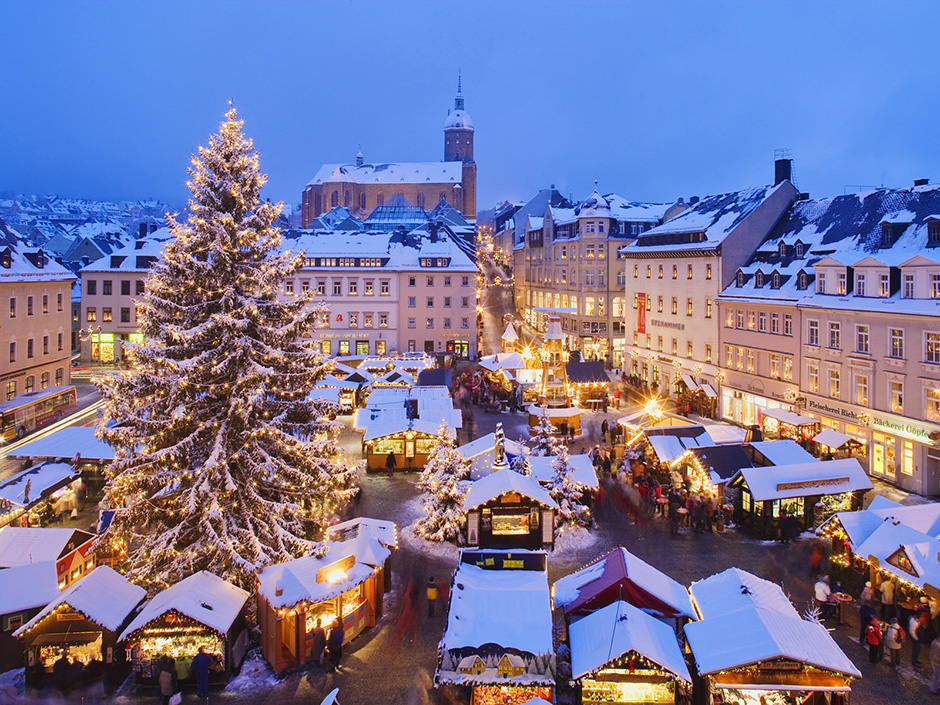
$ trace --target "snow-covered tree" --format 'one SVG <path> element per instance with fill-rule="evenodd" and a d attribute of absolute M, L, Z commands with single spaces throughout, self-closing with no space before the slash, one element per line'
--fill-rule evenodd
<path fill-rule="evenodd" d="M 323 312 L 304 294 L 279 301 L 282 280 L 298 272 L 303 255 L 282 251 L 280 231 L 273 226 L 282 206 L 260 201 L 259 193 L 267 178 L 259 171 L 258 156 L 231 107 L 218 133 L 192 157 L 188 221 L 167 220 L 172 236 L 147 278 L 145 294 L 137 301 L 137 316 L 144 343 L 128 347 L 129 370 L 97 381 L 106 402 L 104 420 L 113 419 L 117 425 L 99 425 L 99 435 L 117 449 L 106 487 L 106 503 L 119 510 L 98 548 L 128 547 L 128 577 L 151 588 L 163 587 L 204 568 L 252 590 L 257 568 L 316 551 L 326 520 L 354 494 L 355 473 L 349 468 L 335 439 L 340 425 L 329 420 L 330 403 L 306 399 L 311 386 L 324 374 L 324 364 L 309 335 Z"/>
<path fill-rule="evenodd" d="M 556 454 L 556 449 L 561 445 L 563 445 L 555 435 L 555 428 L 548 416 L 547 409 L 543 404 L 538 420 L 537 424 L 534 429 L 534 433 L 530 438 L 530 454 L 534 456 L 548 456 Z"/>
<path fill-rule="evenodd" d="M 574 477 L 574 470 L 570 464 L 567 448 L 563 445 L 559 445 L 552 463 L 553 474 L 549 488 L 549 493 L 559 506 L 556 516 L 556 525 L 569 524 L 581 526 L 590 526 L 593 521 L 589 510 L 583 503 L 583 494 Z"/>
<path fill-rule="evenodd" d="M 448 541 L 459 545 L 464 543 L 465 516 L 463 506 L 467 491 L 466 481 L 469 477 L 469 463 L 456 449 L 454 436 L 446 422 L 442 422 L 436 434 L 434 444 L 416 485 L 423 493 L 423 507 L 425 514 L 417 523 L 417 533 L 430 541 Z"/>

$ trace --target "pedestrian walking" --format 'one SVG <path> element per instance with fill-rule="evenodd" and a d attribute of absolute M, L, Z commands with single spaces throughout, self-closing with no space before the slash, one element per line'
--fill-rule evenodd
<path fill-rule="evenodd" d="M 869 647 L 869 662 L 873 664 L 880 662 L 880 651 L 883 637 L 880 624 L 876 616 L 873 616 L 869 624 L 866 629 L 866 640 Z"/>
<path fill-rule="evenodd" d="M 345 637 L 342 622 L 338 616 L 333 622 L 327 640 L 327 649 L 329 656 L 332 669 L 335 671 L 339 669 L 342 655 L 342 648 Z"/>
<path fill-rule="evenodd" d="M 609 434 L 609 424 L 608 419 L 604 418 L 601 424 L 601 434 L 604 442 L 608 444 Z"/>
<path fill-rule="evenodd" d="M 861 599 L 859 609 L 860 624 L 859 635 L 859 644 L 864 647 L 866 640 L 866 630 L 872 619 L 875 615 L 874 610 L 869 602 L 862 600 Z"/>
<path fill-rule="evenodd" d="M 386 460 L 386 467 L 388 476 L 392 478 L 397 462 L 394 453 L 390 451 L 387 455 Z"/>
<path fill-rule="evenodd" d="M 210 668 L 213 664 L 214 660 L 211 655 L 207 653 L 205 647 L 199 647 L 198 653 L 193 659 L 191 665 L 191 672 L 195 675 L 196 685 L 196 693 L 198 698 L 205 697 L 208 693 L 208 684 Z"/>
<path fill-rule="evenodd" d="M 163 705 L 168 705 L 172 696 L 176 694 L 178 684 L 174 658 L 171 657 L 166 659 L 158 677 L 160 692 L 163 698 Z"/>
<path fill-rule="evenodd" d="M 323 656 L 326 644 L 326 635 L 325 631 L 321 625 L 321 619 L 317 618 L 311 634 L 311 658 L 318 666 L 322 666 L 323 660 Z"/>
<path fill-rule="evenodd" d="M 889 664 L 896 669 L 900 666 L 900 661 L 901 649 L 905 640 L 905 632 L 900 626 L 896 617 L 892 617 L 891 622 L 886 631 L 883 643 L 889 658 Z"/>
<path fill-rule="evenodd" d="M 435 604 L 439 595 L 439 591 L 433 576 L 428 578 L 426 589 L 428 604 L 428 617 L 433 617 L 435 613 Z"/>

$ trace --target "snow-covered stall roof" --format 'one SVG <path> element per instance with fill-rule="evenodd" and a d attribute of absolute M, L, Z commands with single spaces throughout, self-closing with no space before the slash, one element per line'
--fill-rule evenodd
<path fill-rule="evenodd" d="M 9 614 L 42 607 L 55 599 L 59 592 L 56 562 L 49 560 L 0 570 L 0 615 Z"/>
<path fill-rule="evenodd" d="M 901 523 L 885 520 L 854 550 L 856 554 L 866 559 L 874 557 L 882 568 L 923 589 L 928 584 L 940 591 L 940 540 L 925 534 Z"/>
<path fill-rule="evenodd" d="M 650 414 L 644 408 L 618 419 L 617 423 L 627 428 L 640 428 L 644 429 L 658 427 L 681 426 L 693 426 L 698 424 L 684 417 L 666 412 L 657 417 Z"/>
<path fill-rule="evenodd" d="M 457 452 L 471 463 L 470 480 L 477 480 L 492 473 L 495 460 L 495 433 L 492 432 L 456 448 Z M 504 451 L 509 458 L 527 455 L 527 449 L 522 443 L 508 439 L 503 439 Z"/>
<path fill-rule="evenodd" d="M 788 465 L 767 466 L 741 469 L 738 474 L 743 478 L 756 502 L 814 495 L 828 495 L 860 490 L 872 490 L 872 483 L 856 458 L 841 459 Z"/>
<path fill-rule="evenodd" d="M 73 528 L 40 528 L 7 526 L 0 529 L 0 568 L 5 568 L 55 560 L 61 557 L 71 542 L 77 547 L 94 538 L 94 534 Z"/>
<path fill-rule="evenodd" d="M 522 354 L 515 352 L 503 352 L 492 355 L 486 356 L 480 359 L 479 364 L 482 368 L 492 371 L 500 369 L 512 371 L 522 369 L 526 366 Z"/>
<path fill-rule="evenodd" d="M 763 410 L 763 417 L 768 417 L 776 419 L 780 422 L 796 426 L 819 424 L 819 420 L 791 412 L 781 408 L 772 408 Z"/>
<path fill-rule="evenodd" d="M 690 448 L 715 445 L 714 441 L 702 425 L 690 425 L 688 426 L 679 426 L 657 427 L 644 429 L 647 442 L 651 445 L 657 456 L 663 462 L 671 462 L 683 454 Z"/>
<path fill-rule="evenodd" d="M 694 605 L 702 620 L 712 619 L 746 607 L 755 607 L 798 618 L 798 614 L 779 585 L 737 568 L 733 567 L 692 584 L 690 590 Z"/>
<path fill-rule="evenodd" d="M 395 522 L 365 517 L 357 517 L 332 525 L 328 530 L 328 537 L 336 541 L 345 541 L 363 535 L 370 536 L 386 547 L 393 548 L 398 547 L 397 528 Z"/>
<path fill-rule="evenodd" d="M 369 535 L 361 534 L 353 540 L 342 542 L 323 542 L 327 549 L 323 556 L 308 556 L 266 567 L 259 574 L 258 594 L 265 598 L 271 607 L 276 608 L 292 606 L 302 601 L 319 602 L 336 597 L 368 579 L 390 555 L 390 550 Z M 337 577 L 320 575 L 322 580 L 318 581 L 319 571 L 349 556 L 354 556 L 356 563 Z"/>
<path fill-rule="evenodd" d="M 568 629 L 571 658 L 572 678 L 577 680 L 594 673 L 609 663 L 630 652 L 634 652 L 648 659 L 686 683 L 691 683 L 691 677 L 673 628 L 630 604 L 623 601 L 617 601 L 571 623 Z"/>
<path fill-rule="evenodd" d="M 685 633 L 699 671 L 703 675 L 775 659 L 788 659 L 854 677 L 861 677 L 861 673 L 842 651 L 822 624 L 801 619 L 795 612 L 788 614 L 751 605 L 685 625 Z M 721 675 L 715 677 L 720 684 Z"/>
<path fill-rule="evenodd" d="M 580 488 L 595 490 L 599 488 L 599 481 L 590 456 L 586 454 L 569 455 L 569 465 L 572 469 L 574 480 Z M 556 456 L 538 456 L 528 455 L 527 462 L 531 476 L 536 478 L 540 483 L 550 483 L 555 473 L 552 465 Z"/>
<path fill-rule="evenodd" d="M 508 322 L 505 330 L 501 337 L 502 340 L 510 342 L 513 342 L 519 339 L 519 337 L 511 321 Z"/>
<path fill-rule="evenodd" d="M 337 387 L 323 387 L 318 385 L 311 389 L 306 398 L 311 401 L 321 400 L 329 403 L 339 405 L 340 389 Z"/>
<path fill-rule="evenodd" d="M 436 435 L 440 427 L 442 421 L 446 422 L 449 432 L 456 437 L 456 429 L 460 428 L 462 424 L 459 410 L 452 409 L 448 411 L 441 410 L 441 416 L 435 419 L 429 418 L 408 419 L 404 418 L 393 418 L 387 419 L 383 417 L 378 421 L 370 424 L 364 432 L 362 439 L 366 442 L 380 438 L 405 432 L 409 430 L 432 436 Z"/>
<path fill-rule="evenodd" d="M 28 442 L 14 450 L 8 451 L 7 455 L 14 457 L 55 458 L 74 458 L 77 453 L 83 460 L 113 460 L 115 453 L 113 447 L 96 437 L 96 430 L 92 427 L 70 426 L 38 439 Z"/>
<path fill-rule="evenodd" d="M 146 598 L 146 591 L 107 566 L 98 566 L 79 581 L 70 585 L 32 619 L 14 633 L 14 637 L 19 637 L 50 614 L 61 604 L 67 604 L 74 610 L 81 613 L 89 620 L 112 632 L 117 631 L 131 613 Z"/>
<path fill-rule="evenodd" d="M 117 641 L 123 641 L 165 615 L 174 611 L 186 616 L 220 634 L 226 634 L 232 626 L 250 596 L 247 592 L 206 571 L 200 571 L 163 590 L 147 603 L 121 635 Z"/>
<path fill-rule="evenodd" d="M 705 446 L 694 448 L 690 448 L 687 452 L 690 457 L 694 458 L 704 471 L 708 472 L 711 482 L 716 485 L 720 485 L 731 480 L 740 469 L 752 465 L 751 459 L 747 454 L 745 446 L 738 444 L 727 444 L 723 445 Z"/>
<path fill-rule="evenodd" d="M 490 570 L 462 562 L 455 573 L 447 625 L 441 644 L 443 649 L 478 648 L 489 643 L 533 654 L 549 653 L 553 651 L 551 610 L 548 581 L 545 571 L 533 570 Z"/>
<path fill-rule="evenodd" d="M 852 437 L 829 428 L 826 428 L 814 437 L 813 440 L 818 443 L 826 446 L 832 449 L 838 449 L 854 440 Z"/>
<path fill-rule="evenodd" d="M 543 407 L 536 404 L 531 404 L 527 409 L 528 414 L 539 418 L 545 416 L 550 419 L 555 418 L 569 418 L 581 412 L 580 408 L 576 407 L 569 407 L 553 408 Z"/>
<path fill-rule="evenodd" d="M 566 613 L 574 612 L 606 591 L 616 587 L 619 596 L 627 599 L 648 612 L 657 612 L 667 617 L 684 616 L 694 619 L 696 615 L 686 588 L 673 579 L 623 548 L 619 546 L 587 566 L 556 581 L 553 587 L 554 605 L 563 607 Z M 658 606 L 654 608 L 652 603 L 662 603 L 668 610 Z"/>
<path fill-rule="evenodd" d="M 17 507 L 25 507 L 34 503 L 42 497 L 46 496 L 79 478 L 81 473 L 68 463 L 57 463 L 47 462 L 22 471 L 0 483 L 0 513 L 5 513 Z"/>
<path fill-rule="evenodd" d="M 758 464 L 783 465 L 792 465 L 813 462 L 817 459 L 792 439 L 776 439 L 778 440 L 757 441 L 746 444 L 758 452 L 762 458 L 754 458 Z"/>
<path fill-rule="evenodd" d="M 508 492 L 515 492 L 546 506 L 557 509 L 557 504 L 535 478 L 522 475 L 508 468 L 504 468 L 472 483 L 464 502 L 463 509 L 469 511 Z"/>

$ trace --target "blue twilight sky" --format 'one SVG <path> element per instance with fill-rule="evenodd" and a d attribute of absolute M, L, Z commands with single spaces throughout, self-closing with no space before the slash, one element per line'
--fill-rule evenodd
<path fill-rule="evenodd" d="M 111 199 L 157 198 L 183 205 L 188 156 L 216 130 L 230 98 L 234 99 L 270 177 L 265 196 L 298 204 L 302 189 L 323 163 L 352 161 L 360 144 L 367 161 L 439 161 L 443 155 L 442 125 L 455 95 L 457 70 L 461 67 L 466 108 L 475 122 L 479 209 L 528 197 L 551 183 L 577 199 L 589 196 L 596 176 L 602 190 L 637 200 L 672 202 L 676 197 L 716 193 L 772 182 L 774 148 L 791 148 L 799 188 L 816 196 L 841 194 L 847 186 L 910 186 L 914 178 L 940 179 L 940 55 L 937 51 L 940 1 L 759 2 L 549 2 L 465 0 L 461 2 L 287 2 L 172 2 L 0 1 L 0 191 Z"/>

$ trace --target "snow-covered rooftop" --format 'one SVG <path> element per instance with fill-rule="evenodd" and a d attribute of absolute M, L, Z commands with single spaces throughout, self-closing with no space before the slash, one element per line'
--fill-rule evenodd
<path fill-rule="evenodd" d="M 40 497 L 48 494 L 64 486 L 80 477 L 80 473 L 71 464 L 46 462 L 40 465 L 34 466 L 20 472 L 0 484 L 0 510 L 5 512 L 16 507 L 23 507 L 35 503 Z"/>
<path fill-rule="evenodd" d="M 0 615 L 4 615 L 34 609 L 46 605 L 59 594 L 56 561 L 50 560 L 0 570 Z"/>
<path fill-rule="evenodd" d="M 572 679 L 580 679 L 599 670 L 612 661 L 630 652 L 634 652 L 648 659 L 686 683 L 691 683 L 691 677 L 673 628 L 624 601 L 617 601 L 571 623 L 568 630 L 571 658 Z"/>
<path fill-rule="evenodd" d="M 388 163 L 366 164 L 359 166 L 355 164 L 324 164 L 307 186 L 330 182 L 368 184 L 433 183 L 462 183 L 462 162 L 415 162 L 413 163 Z"/>
<path fill-rule="evenodd" d="M 508 492 L 514 492 L 533 500 L 545 506 L 557 509 L 558 505 L 534 477 L 522 475 L 508 468 L 504 468 L 473 482 L 465 499 L 463 507 L 465 511 L 471 510 Z"/>
<path fill-rule="evenodd" d="M 572 469 L 575 482 L 583 489 L 595 490 L 599 488 L 599 481 L 590 456 L 586 454 L 569 455 L 569 465 Z M 537 456 L 529 455 L 527 459 L 530 475 L 541 483 L 550 483 L 555 472 L 552 466 L 556 456 Z"/>
<path fill-rule="evenodd" d="M 200 571 L 163 590 L 147 603 L 121 635 L 117 641 L 123 641 L 152 622 L 169 613 L 175 611 L 222 634 L 227 633 L 249 598 L 249 593 L 206 571 Z"/>
<path fill-rule="evenodd" d="M 0 568 L 6 568 L 56 560 L 61 557 L 71 542 L 77 547 L 94 538 L 94 534 L 71 528 L 32 528 L 7 526 L 0 529 Z"/>
<path fill-rule="evenodd" d="M 690 588 L 692 599 L 701 619 L 705 620 L 724 615 L 742 608 L 753 606 L 798 618 L 799 616 L 780 586 L 738 568 L 732 567 L 722 572 L 693 583 Z"/>
<path fill-rule="evenodd" d="M 7 452 L 8 456 L 25 458 L 29 457 L 40 458 L 73 458 L 78 454 L 82 460 L 113 460 L 115 451 L 110 445 L 96 437 L 96 432 L 93 427 L 75 426 L 69 426 L 46 436 L 26 443 L 13 450 Z"/>
<path fill-rule="evenodd" d="M 70 585 L 32 619 L 15 632 L 14 636 L 19 637 L 42 620 L 61 604 L 67 604 L 93 622 L 112 632 L 117 631 L 131 613 L 146 598 L 146 590 L 129 582 L 126 578 L 107 566 L 98 566 L 79 581 Z"/>
<path fill-rule="evenodd" d="M 815 460 L 807 463 L 746 468 L 739 469 L 739 474 L 747 484 L 749 490 L 756 501 L 765 501 L 796 497 L 838 494 L 852 491 L 873 489 L 872 483 L 856 458 L 847 458 L 824 461 Z"/>
<path fill-rule="evenodd" d="M 461 561 L 454 576 L 447 626 L 441 644 L 443 649 L 478 648 L 486 644 L 492 644 L 533 654 L 553 653 L 551 608 L 547 576 L 544 570 L 489 570 Z"/>

